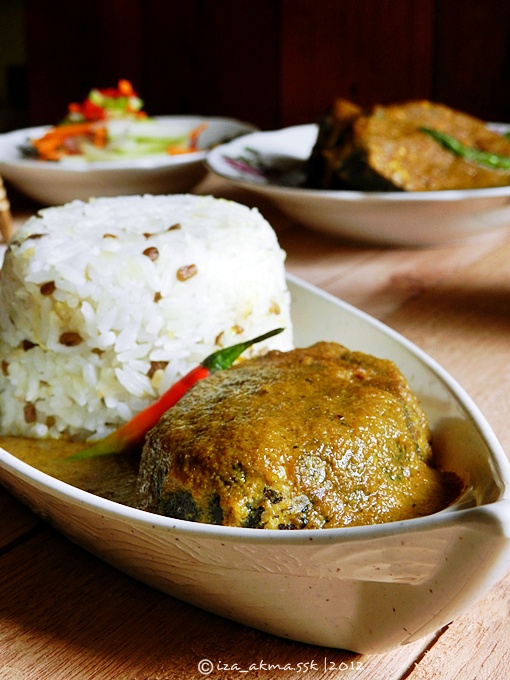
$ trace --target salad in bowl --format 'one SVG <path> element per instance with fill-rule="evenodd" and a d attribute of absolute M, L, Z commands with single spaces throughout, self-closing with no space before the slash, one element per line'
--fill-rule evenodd
<path fill-rule="evenodd" d="M 217 145 L 254 131 L 256 126 L 235 119 L 192 115 L 149 116 L 144 109 L 144 103 L 128 80 L 119 80 L 116 88 L 92 89 L 82 103 L 70 103 L 65 117 L 57 125 L 36 127 L 0 134 L 0 174 L 6 182 L 43 205 L 63 204 L 75 199 L 87 200 L 95 196 L 113 196 L 146 193 L 158 194 L 187 192 L 203 178 L 207 171 L 204 162 L 206 152 Z"/>
<path fill-rule="evenodd" d="M 82 103 L 69 103 L 67 114 L 61 123 L 48 129 L 40 136 L 28 139 L 26 144 L 19 148 L 25 157 L 49 161 L 59 161 L 71 158 L 90 162 L 137 158 L 155 154 L 177 154 L 197 152 L 199 135 L 207 128 L 207 123 L 201 123 L 189 129 L 189 125 L 172 126 L 150 117 L 143 109 L 143 102 L 128 80 L 119 80 L 116 88 L 92 89 Z"/>

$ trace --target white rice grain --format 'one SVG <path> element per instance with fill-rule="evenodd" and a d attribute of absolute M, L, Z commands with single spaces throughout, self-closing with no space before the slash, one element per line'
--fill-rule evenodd
<path fill-rule="evenodd" d="M 148 195 L 75 201 L 64 206 L 42 210 L 18 230 L 5 255 L 0 282 L 0 431 L 4 434 L 44 437 L 98 438 L 105 435 L 147 405 L 212 351 L 283 326 L 286 331 L 247 352 L 246 357 L 273 348 L 287 350 L 293 346 L 289 293 L 285 282 L 284 254 L 270 225 L 258 211 L 224 199 L 188 195 L 154 196 Z M 35 418 L 27 417 L 27 401 Z"/>

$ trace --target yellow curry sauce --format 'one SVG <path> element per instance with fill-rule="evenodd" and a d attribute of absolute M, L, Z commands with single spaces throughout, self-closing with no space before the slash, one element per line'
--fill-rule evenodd
<path fill-rule="evenodd" d="M 328 528 L 387 522 L 432 514 L 454 502 L 465 486 L 455 474 L 435 468 L 425 414 L 406 381 L 393 363 L 356 352 L 351 352 L 336 343 L 318 343 L 309 349 L 273 353 L 243 362 L 227 371 L 219 371 L 199 383 L 168 411 L 149 434 L 143 451 L 70 461 L 69 457 L 88 446 L 85 442 L 0 436 L 0 445 L 16 457 L 55 478 L 104 498 L 160 514 L 187 520 L 253 528 L 278 529 Z"/>
<path fill-rule="evenodd" d="M 404 377 L 392 362 L 349 350 L 335 343 L 318 343 L 310 348 L 269 354 L 245 361 L 227 371 L 218 372 L 198 384 L 167 412 L 148 435 L 141 461 L 136 503 L 144 509 L 164 515 L 201 522 L 253 528 L 278 529 L 312 529 L 380 523 L 427 515 L 441 510 L 457 497 L 462 485 L 456 475 L 435 469 L 427 420 L 423 410 Z"/>
<path fill-rule="evenodd" d="M 64 440 L 44 439 L 39 440 L 19 437 L 0 436 L 0 446 L 13 455 L 37 469 L 59 480 L 83 490 L 126 505 L 131 505 L 138 469 L 139 453 L 99 457 L 94 459 L 76 460 L 68 460 L 70 456 L 85 448 L 87 444 L 80 442 L 72 442 Z"/>

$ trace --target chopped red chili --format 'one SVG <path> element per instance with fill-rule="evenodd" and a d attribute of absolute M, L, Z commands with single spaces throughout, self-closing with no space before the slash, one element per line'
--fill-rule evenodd
<path fill-rule="evenodd" d="M 207 377 L 213 372 L 230 367 L 239 356 L 247 349 L 254 344 L 269 338 L 283 331 L 283 328 L 278 328 L 255 338 L 217 351 L 205 358 L 203 362 L 191 370 L 172 386 L 152 404 L 140 412 L 133 418 L 106 437 L 98 441 L 83 451 L 70 457 L 72 459 L 84 459 L 104 455 L 124 452 L 140 446 L 143 442 L 146 434 L 157 422 L 164 412 L 176 404 L 196 382 Z"/>

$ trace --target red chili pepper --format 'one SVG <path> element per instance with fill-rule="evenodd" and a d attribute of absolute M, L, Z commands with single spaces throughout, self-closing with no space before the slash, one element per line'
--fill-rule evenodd
<path fill-rule="evenodd" d="M 107 117 L 106 111 L 103 107 L 96 104 L 87 99 L 83 102 L 81 112 L 85 119 L 90 121 L 94 121 L 105 120 Z"/>
<path fill-rule="evenodd" d="M 122 97 L 126 99 L 124 114 L 133 114 L 139 117 L 146 117 L 146 113 L 131 105 L 130 98 L 139 98 L 129 80 L 122 79 L 118 81 L 118 88 L 95 88 L 82 103 L 73 102 L 68 105 L 68 113 L 72 120 L 98 121 L 107 119 L 111 117 L 107 106 L 103 106 L 91 100 L 92 92 L 98 93 L 106 99 L 117 99 Z M 138 102 L 141 106 L 142 102 Z"/>
<path fill-rule="evenodd" d="M 279 328 L 250 340 L 219 350 L 205 358 L 199 365 L 192 369 L 153 403 L 140 412 L 129 421 L 107 436 L 86 449 L 68 458 L 71 459 L 87 459 L 103 455 L 121 453 L 142 445 L 146 434 L 166 411 L 177 403 L 196 382 L 207 377 L 213 372 L 230 367 L 237 358 L 247 349 L 254 344 L 262 341 L 282 332 L 284 328 Z"/>

